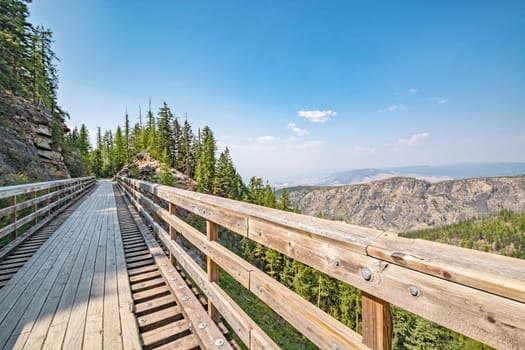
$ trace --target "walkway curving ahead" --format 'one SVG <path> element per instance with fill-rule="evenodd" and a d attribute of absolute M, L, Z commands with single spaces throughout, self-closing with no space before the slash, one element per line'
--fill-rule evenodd
<path fill-rule="evenodd" d="M 98 187 L 58 229 L 53 235 L 17 273 L 0 292 L 0 346 L 4 349 L 82 349 L 137 349 L 141 347 L 136 324 L 132 311 L 132 300 L 117 214 L 116 205 L 111 182 L 99 182 Z"/>

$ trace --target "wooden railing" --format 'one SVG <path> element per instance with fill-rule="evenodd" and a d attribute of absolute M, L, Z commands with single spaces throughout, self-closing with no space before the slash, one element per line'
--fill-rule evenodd
<path fill-rule="evenodd" d="M 216 318 L 218 313 L 230 324 L 243 342 L 251 349 L 279 348 L 218 285 L 217 272 L 219 267 L 252 292 L 321 349 L 387 349 L 391 348 L 392 326 L 390 312 L 390 303 L 465 335 L 495 347 L 505 349 L 522 349 L 525 345 L 525 261 L 517 259 L 416 239 L 401 238 L 391 233 L 262 207 L 241 202 L 126 178 L 118 178 L 119 183 L 143 217 L 169 249 L 174 259 L 192 278 L 208 297 L 211 316 Z M 303 263 L 362 290 L 362 311 L 363 335 L 358 334 L 302 298 L 216 241 L 218 225 Z M 174 239 L 179 233 L 207 256 L 207 271 L 200 267 Z M 200 232 L 175 215 L 175 208 L 181 208 L 207 219 L 207 236 Z M 161 220 L 168 225 L 168 230 L 164 230 Z"/>
<path fill-rule="evenodd" d="M 13 245 L 16 243 L 18 234 L 21 228 L 25 226 L 31 226 L 28 231 L 24 232 L 25 237 L 31 234 L 47 223 L 50 219 L 59 213 L 75 198 L 82 194 L 96 182 L 94 177 L 79 178 L 19 185 L 0 187 L 0 200 L 9 200 L 9 205 L 0 209 L 0 219 L 9 217 L 8 224 L 0 228 L 0 238 L 10 236 Z M 28 213 L 22 217 L 18 215 L 26 209 L 30 209 Z"/>

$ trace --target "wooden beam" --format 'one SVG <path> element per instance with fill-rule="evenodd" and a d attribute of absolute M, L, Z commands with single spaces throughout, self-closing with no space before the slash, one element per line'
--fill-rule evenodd
<path fill-rule="evenodd" d="M 33 213 L 37 210 L 37 206 L 35 200 L 37 196 L 36 190 L 31 192 L 31 197 L 33 201 L 32 208 L 32 213 Z M 36 225 L 37 221 L 37 217 L 36 216 L 33 220 L 33 225 Z"/>
<path fill-rule="evenodd" d="M 10 221 L 13 226 L 12 232 L 10 236 L 11 240 L 13 240 L 16 238 L 17 230 L 17 224 L 16 226 L 17 216 L 16 206 L 17 200 L 16 195 L 15 195 L 11 197 L 11 205 L 16 208 L 15 209 L 11 214 L 11 219 Z"/>
<path fill-rule="evenodd" d="M 218 268 L 220 267 L 207 255 L 207 268 L 208 282 L 212 283 L 214 282 L 218 283 L 219 272 Z M 206 223 L 207 239 L 210 241 L 217 241 L 218 237 L 218 227 L 216 223 L 207 220 Z M 210 299 L 208 302 L 208 311 L 209 315 L 215 322 L 219 322 L 219 314 L 216 308 Z"/>
<path fill-rule="evenodd" d="M 169 223 L 168 222 L 169 227 L 169 231 L 170 237 L 171 240 L 176 241 L 176 229 Z M 174 216 L 175 214 L 176 216 L 176 206 L 172 203 L 170 201 L 169 206 L 169 214 Z M 174 254 L 170 251 L 170 260 L 173 266 L 177 265 L 176 264 L 176 259 Z"/>
<path fill-rule="evenodd" d="M 362 340 L 363 344 L 369 347 L 373 350 L 390 350 L 392 347 L 392 332 L 393 328 L 390 304 L 385 301 L 367 293 L 363 292 L 362 295 L 362 330 L 363 328 Z"/>

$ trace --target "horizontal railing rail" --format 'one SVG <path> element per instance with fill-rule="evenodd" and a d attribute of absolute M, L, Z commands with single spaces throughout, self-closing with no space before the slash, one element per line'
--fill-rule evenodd
<path fill-rule="evenodd" d="M 208 297 L 212 314 L 219 313 L 230 323 L 241 339 L 249 348 L 277 348 L 275 344 L 218 285 L 217 270 L 221 268 L 273 309 L 320 348 L 327 349 L 365 348 L 386 349 L 391 347 L 392 328 L 390 312 L 390 303 L 464 335 L 498 348 L 519 349 L 525 344 L 525 261 L 423 240 L 403 238 L 391 233 L 282 211 L 137 180 L 119 177 L 118 182 L 143 217 L 169 249 L 177 263 L 183 267 Z M 363 335 L 358 334 L 235 254 L 217 241 L 217 226 L 222 227 L 279 252 L 362 290 L 362 309 Z M 202 269 L 175 240 L 176 235 L 181 235 L 207 256 L 207 270 Z M 207 236 L 194 228 L 175 215 L 175 208 L 182 208 L 207 220 Z M 168 225 L 168 231 L 162 227 L 161 220 Z M 160 206 L 159 201 L 168 203 L 167 207 Z"/>
<path fill-rule="evenodd" d="M 79 196 L 96 183 L 95 177 L 83 177 L 79 178 L 26 184 L 10 186 L 0 187 L 0 200 L 4 201 L 9 200 L 9 204 L 0 209 L 0 218 L 5 222 L 4 226 L 0 228 L 0 239 L 9 236 L 12 242 L 16 242 L 19 230 L 25 225 L 32 224 L 28 231 L 24 232 L 24 236 L 28 236 L 46 223 L 53 217 L 60 212 L 60 209 L 70 204 L 73 199 Z M 31 209 L 22 216 L 18 214 L 25 209 Z"/>

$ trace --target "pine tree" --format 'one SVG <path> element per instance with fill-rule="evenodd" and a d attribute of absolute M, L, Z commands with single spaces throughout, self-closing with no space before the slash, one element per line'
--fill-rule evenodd
<path fill-rule="evenodd" d="M 125 163 L 126 154 L 125 153 L 125 147 L 122 133 L 121 128 L 119 125 L 116 130 L 115 137 L 115 143 L 114 152 L 113 156 L 114 172 L 117 172 Z"/>
<path fill-rule="evenodd" d="M 178 152 L 176 168 L 190 178 L 194 176 L 195 170 L 195 157 L 193 153 L 193 136 L 191 126 L 186 119 L 182 128 L 180 141 L 178 147 Z"/>
<path fill-rule="evenodd" d="M 250 203 L 256 204 L 258 205 L 262 205 L 263 201 L 263 183 L 262 178 L 260 178 L 252 176 L 248 185 L 248 189 L 244 200 Z"/>
<path fill-rule="evenodd" d="M 179 156 L 181 144 L 182 134 L 182 132 L 180 124 L 178 120 L 179 119 L 175 117 L 173 121 L 172 132 L 173 135 L 172 138 L 173 149 L 170 156 L 171 162 L 170 166 L 171 165 L 172 167 L 176 167 L 178 163 Z"/>
<path fill-rule="evenodd" d="M 22 1 L 10 0 L 0 0 L 0 53 L 0 89 L 10 91 L 15 95 L 29 97 L 29 91 L 27 81 L 24 76 L 24 66 L 27 67 L 33 60 L 27 58 L 32 56 L 28 53 L 29 41 L 29 32 L 33 29 L 27 21 L 29 13 L 26 3 Z"/>
<path fill-rule="evenodd" d="M 232 199 L 235 198 L 235 189 L 236 171 L 233 164 L 228 148 L 226 147 L 224 151 L 221 153 L 217 162 L 216 173 L 213 190 L 213 194 L 215 195 Z"/>
<path fill-rule="evenodd" d="M 84 159 L 86 160 L 88 159 L 90 150 L 89 133 L 85 124 L 82 124 L 80 130 L 78 134 L 77 147 L 81 154 Z"/>
<path fill-rule="evenodd" d="M 196 171 L 196 180 L 198 184 L 198 191 L 202 192 L 206 191 L 209 192 L 213 190 L 215 174 L 215 162 L 216 164 L 215 156 L 216 146 L 213 134 L 210 128 L 207 126 L 203 128 L 202 135 L 202 148 L 200 151 L 200 155 L 197 162 Z"/>
<path fill-rule="evenodd" d="M 144 146 L 143 139 L 143 131 L 140 126 L 139 123 L 136 123 L 133 128 L 131 132 L 131 139 L 132 143 L 131 147 L 132 151 L 135 155 L 140 152 L 143 152 L 145 148 Z"/>
<path fill-rule="evenodd" d="M 285 211 L 292 211 L 293 205 L 290 200 L 289 195 L 289 194 L 286 188 L 283 188 L 281 192 L 281 196 L 280 196 L 278 208 Z"/>
<path fill-rule="evenodd" d="M 168 159 L 167 164 L 171 166 L 174 152 L 174 146 L 173 131 L 172 127 L 174 116 L 165 101 L 162 106 L 159 110 L 158 114 L 157 133 L 156 138 L 158 150 L 162 156 L 166 152 Z"/>
<path fill-rule="evenodd" d="M 131 146 L 130 139 L 130 132 L 129 119 L 128 114 L 126 109 L 125 118 L 125 125 L 124 138 L 125 148 L 126 158 L 125 163 L 129 162 L 130 160 L 130 150 Z"/>
<path fill-rule="evenodd" d="M 148 122 L 146 130 L 145 143 L 145 147 L 149 148 L 150 152 L 154 158 L 158 158 L 159 154 L 158 151 L 158 147 L 156 137 L 156 126 L 155 119 L 151 110 L 151 102 L 150 100 L 149 109 L 147 115 Z"/>

